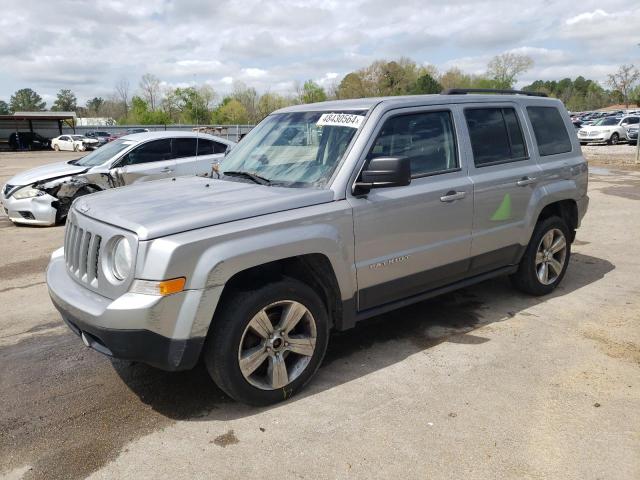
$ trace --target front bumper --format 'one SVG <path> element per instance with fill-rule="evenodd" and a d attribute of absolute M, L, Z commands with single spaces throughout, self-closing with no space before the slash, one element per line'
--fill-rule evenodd
<path fill-rule="evenodd" d="M 16 199 L 12 196 L 6 198 L 0 194 L 0 202 L 2 205 L 2 212 L 14 223 L 44 226 L 54 225 L 56 221 L 56 209 L 52 204 L 58 200 L 51 195 L 46 194 L 36 197 L 21 199 Z"/>
<path fill-rule="evenodd" d="M 185 323 L 193 324 L 202 291 L 190 290 L 164 297 L 127 293 L 114 300 L 99 295 L 81 286 L 68 275 L 62 251 L 58 250 L 53 255 L 47 271 L 46 279 L 52 302 L 72 331 L 81 337 L 86 345 L 106 355 L 122 359 L 142 362 L 164 370 L 173 371 L 190 369 L 197 363 L 206 336 L 179 335 Z M 167 335 L 167 330 L 173 330 L 173 335 Z"/>

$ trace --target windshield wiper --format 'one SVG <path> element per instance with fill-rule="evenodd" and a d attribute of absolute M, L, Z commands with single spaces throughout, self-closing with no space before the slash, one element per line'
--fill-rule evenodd
<path fill-rule="evenodd" d="M 255 183 L 262 185 L 267 185 L 267 186 L 271 185 L 271 181 L 261 176 L 251 172 L 245 171 L 224 171 L 222 175 L 228 176 L 243 177 L 251 180 Z"/>

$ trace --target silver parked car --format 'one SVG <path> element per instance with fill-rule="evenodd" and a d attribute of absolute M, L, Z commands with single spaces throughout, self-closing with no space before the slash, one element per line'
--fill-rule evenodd
<path fill-rule="evenodd" d="M 287 399 L 311 379 L 324 357 L 331 330 L 346 330 L 365 318 L 501 275 L 510 275 L 517 289 L 540 296 L 555 290 L 568 269 L 573 239 L 587 208 L 587 166 L 566 110 L 560 101 L 533 95 L 473 95 L 464 90 L 437 95 L 358 99 L 294 106 L 275 112 L 262 121 L 219 165 L 220 179 L 186 178 L 154 182 L 99 193 L 75 201 L 69 215 L 63 248 L 53 253 L 46 275 L 51 298 L 67 324 L 90 347 L 110 356 L 144 362 L 168 370 L 190 369 L 202 358 L 213 380 L 234 399 L 251 404 L 267 404 Z"/>
<path fill-rule="evenodd" d="M 80 159 L 46 165 L 29 170 L 12 177 L 3 187 L 0 199 L 5 213 L 13 223 L 48 226 L 65 220 L 71 201 L 77 197 L 103 190 L 149 180 L 188 175 L 210 175 L 213 163 L 217 163 L 236 143 L 211 135 L 188 132 L 159 132 L 132 134 L 111 142 Z"/>

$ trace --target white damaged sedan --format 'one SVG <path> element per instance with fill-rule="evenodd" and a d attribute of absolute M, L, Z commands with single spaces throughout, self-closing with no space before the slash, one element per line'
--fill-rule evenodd
<path fill-rule="evenodd" d="M 236 143 L 229 140 L 201 133 L 164 131 L 128 135 L 115 140 L 79 159 L 45 165 L 23 172 L 9 179 L 0 192 L 0 201 L 4 212 L 13 223 L 47 226 L 65 221 L 72 202 L 78 197 L 99 191 L 140 182 L 171 177 L 196 175 L 201 176 L 212 176 L 214 167 Z"/>
<path fill-rule="evenodd" d="M 100 142 L 96 139 L 87 137 L 83 135 L 69 134 L 67 135 L 61 135 L 51 140 L 51 148 L 57 151 L 65 150 L 68 151 L 85 151 L 89 149 L 94 149 L 100 146 Z"/>

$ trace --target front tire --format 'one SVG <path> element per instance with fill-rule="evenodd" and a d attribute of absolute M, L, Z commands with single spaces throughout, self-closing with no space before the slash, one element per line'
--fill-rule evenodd
<path fill-rule="evenodd" d="M 513 285 L 518 289 L 525 293 L 536 296 L 541 296 L 551 293 L 562 281 L 569 263 L 571 251 L 570 233 L 565 221 L 561 217 L 553 216 L 538 223 L 535 228 L 530 241 L 519 265 L 518 271 L 510 277 Z"/>
<path fill-rule="evenodd" d="M 607 142 L 607 144 L 612 145 L 617 145 L 619 142 L 619 137 L 618 133 L 613 133 L 610 138 Z"/>
<path fill-rule="evenodd" d="M 237 401 L 252 405 L 269 405 L 289 398 L 304 386 L 316 372 L 326 352 L 329 334 L 329 321 L 325 305 L 315 291 L 307 285 L 294 279 L 286 278 L 251 290 L 235 292 L 226 297 L 216 313 L 204 350 L 204 361 L 211 377 L 222 390 Z"/>

